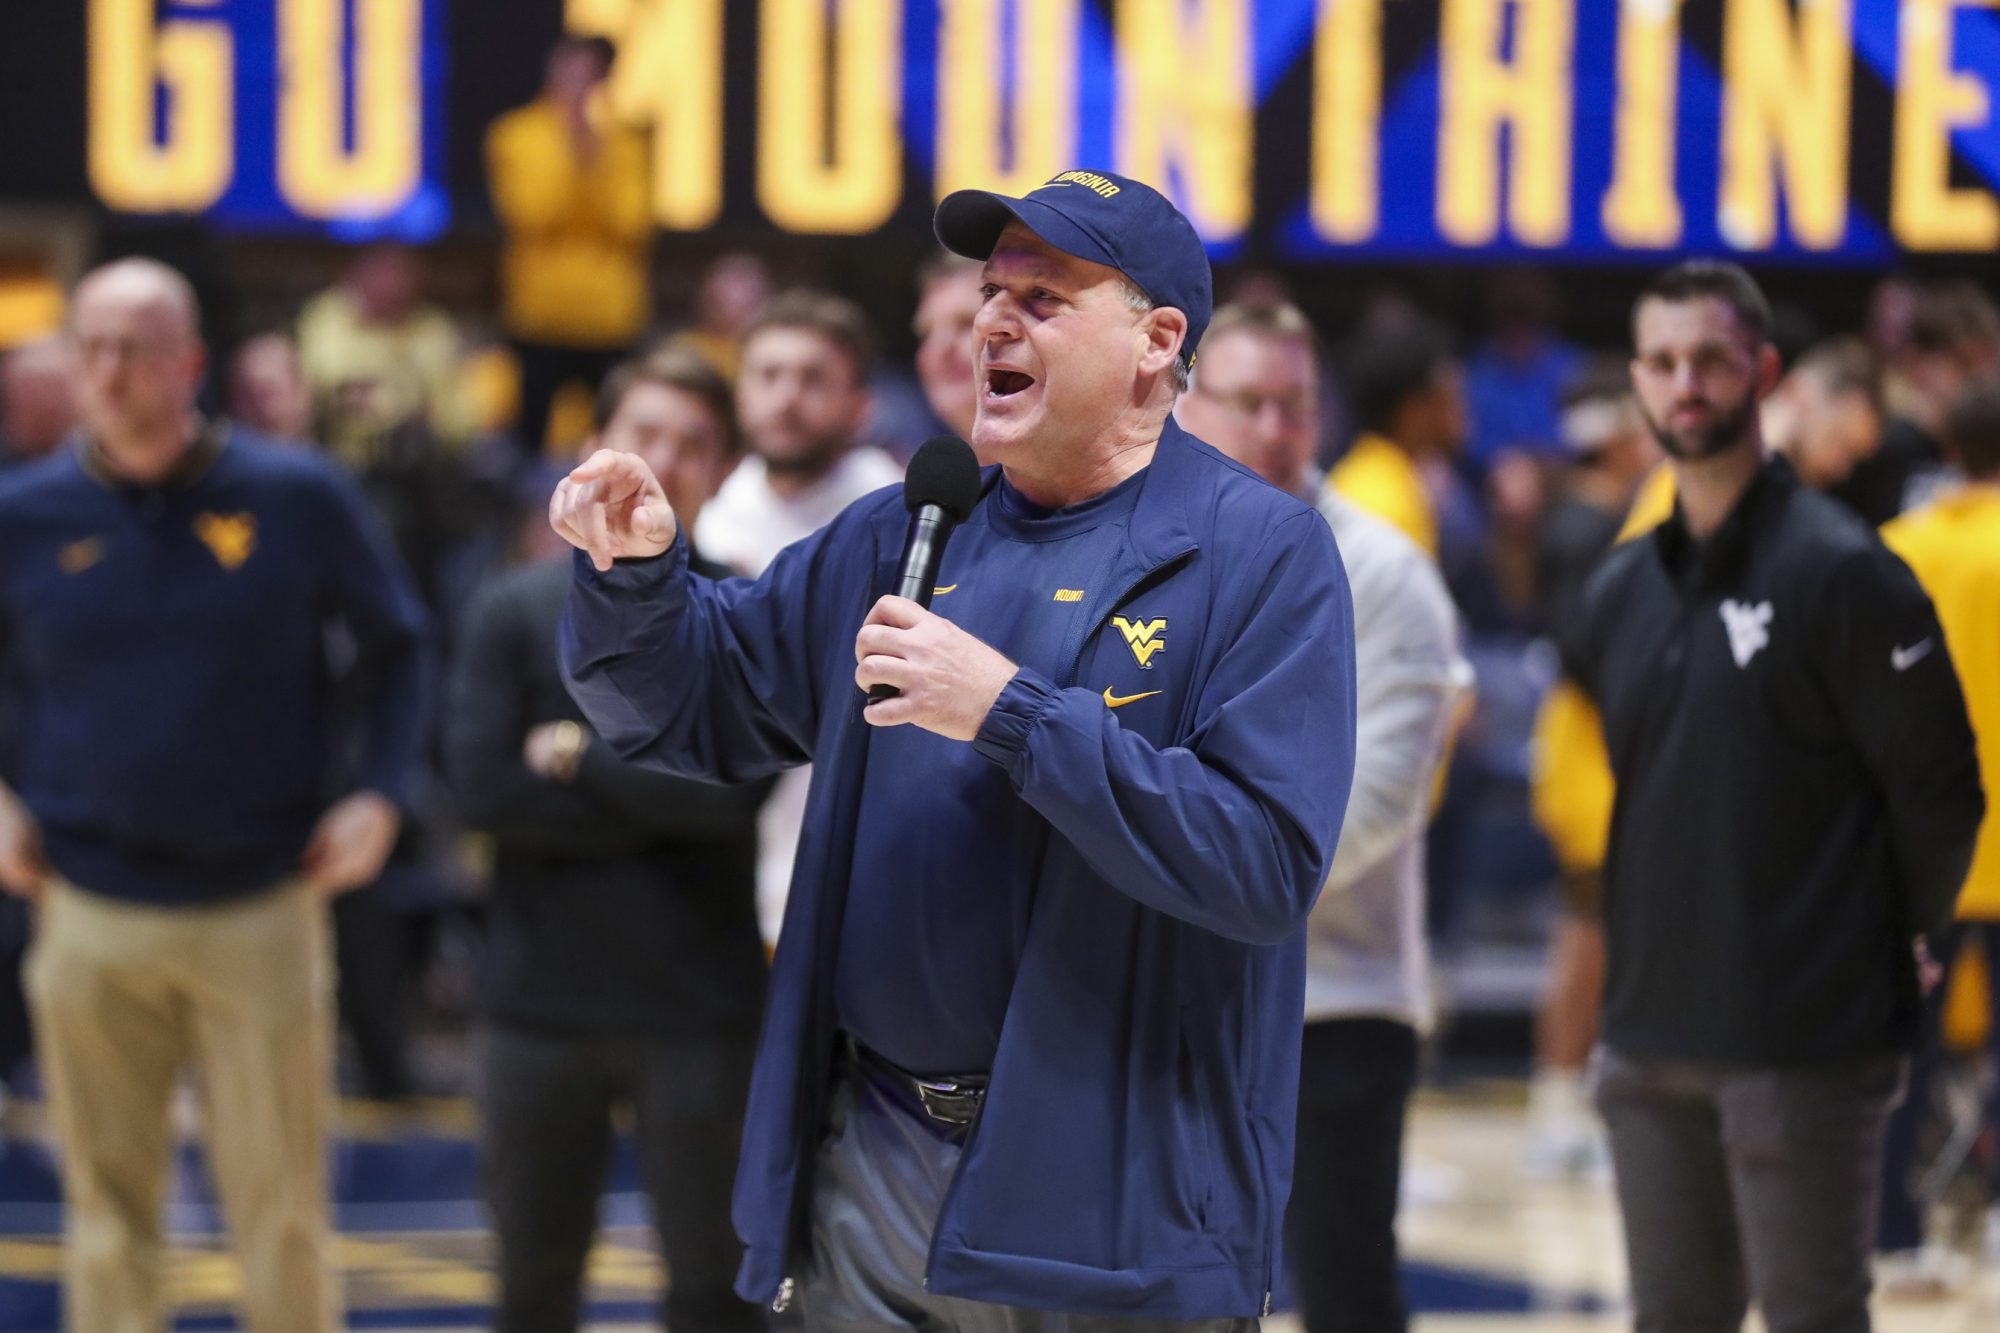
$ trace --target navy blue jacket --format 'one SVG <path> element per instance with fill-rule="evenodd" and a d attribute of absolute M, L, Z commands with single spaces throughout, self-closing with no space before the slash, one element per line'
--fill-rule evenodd
<path fill-rule="evenodd" d="M 49 858 L 63 877 L 99 895 L 162 906 L 205 904 L 265 890 L 290 877 L 330 794 L 328 626 L 341 623 L 353 637 L 357 667 L 374 686 L 358 781 L 401 804 L 422 749 L 429 677 L 423 610 L 386 534 L 351 480 L 305 448 L 280 448 L 243 431 L 210 426 L 171 479 L 157 486 L 132 486 L 100 471 L 87 445 L 8 474 L 0 484 L 0 630 L 23 696 L 16 778 L 21 798 L 41 823 Z"/>
<path fill-rule="evenodd" d="M 1085 1314 L 1171 1319 L 1247 1316 L 1263 1310 L 1282 1262 L 1280 1235 L 1291 1175 L 1303 1004 L 1304 922 L 1330 864 L 1351 778 L 1354 738 L 1353 613 L 1332 535 L 1318 515 L 1169 424 L 1145 479 L 1123 549 L 1085 596 L 1072 667 L 1053 680 L 1025 668 L 1004 690 L 974 743 L 1050 826 L 1032 918 L 982 1113 L 937 1220 L 927 1279 L 931 1292 Z M 898 487 L 862 499 L 822 531 L 784 551 L 760 580 L 715 583 L 685 574 L 686 546 L 600 574 L 579 556 L 561 646 L 571 689 L 596 728 L 624 755 L 692 776 L 737 781 L 811 759 L 816 766 L 751 1095 L 734 1219 L 749 1248 L 737 1285 L 746 1299 L 771 1300 L 796 1261 L 834 1047 L 832 986 L 869 735 L 854 680 L 853 637 L 877 594 L 891 586 L 907 520 Z M 1006 569 L 956 566 L 947 550 L 941 582 L 1008 576 Z M 1104 698 L 1155 690 L 1165 698 L 1113 712 Z"/>

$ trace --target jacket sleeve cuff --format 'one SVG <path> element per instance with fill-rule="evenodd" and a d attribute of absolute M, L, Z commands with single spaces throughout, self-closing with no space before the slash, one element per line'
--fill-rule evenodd
<path fill-rule="evenodd" d="M 1030 668 L 1022 667 L 1002 690 L 972 743 L 978 753 L 1011 772 L 1016 760 L 1025 750 L 1028 735 L 1045 710 L 1059 698 L 1061 692 L 1047 679 Z"/>
<path fill-rule="evenodd" d="M 688 566 L 689 550 L 685 533 L 677 532 L 673 543 L 665 552 L 653 557 L 616 559 L 609 571 L 597 571 L 584 550 L 577 549 L 572 552 L 572 565 L 576 581 L 605 592 L 641 592 L 657 588 L 679 577 Z"/>

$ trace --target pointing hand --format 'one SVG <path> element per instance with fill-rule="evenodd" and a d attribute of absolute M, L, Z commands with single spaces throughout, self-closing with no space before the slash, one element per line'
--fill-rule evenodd
<path fill-rule="evenodd" d="M 661 484 L 648 466 L 636 456 L 607 449 L 598 451 L 578 466 L 558 486 L 550 502 L 549 517 L 554 531 L 567 542 L 587 553 L 598 571 L 608 570 L 617 558 L 646 558 L 663 553 L 672 545 L 678 527 Z"/>

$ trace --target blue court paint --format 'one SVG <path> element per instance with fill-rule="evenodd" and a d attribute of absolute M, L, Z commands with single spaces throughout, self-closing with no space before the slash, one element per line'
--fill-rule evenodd
<path fill-rule="evenodd" d="M 480 1328 L 492 1320 L 491 1305 L 461 1293 L 491 1283 L 490 1245 L 477 1195 L 477 1154 L 464 1107 L 450 1107 L 438 1123 L 420 1120 L 394 1130 L 376 1118 L 366 1134 L 343 1136 L 333 1148 L 335 1206 L 349 1288 L 348 1324 L 355 1329 Z M 59 1327 L 60 1195 L 51 1152 L 35 1139 L 0 1139 L 0 1333 L 50 1333 Z M 629 1142 L 620 1141 L 602 1214 L 607 1231 L 594 1269 L 602 1278 L 587 1309 L 592 1321 L 643 1322 L 657 1317 L 658 1263 L 651 1257 L 647 1215 Z M 1412 1313 L 1517 1315 L 1528 1311 L 1597 1313 L 1606 1306 L 1583 1293 L 1549 1292 L 1506 1277 L 1425 1263 L 1404 1265 Z M 220 1271 L 221 1217 L 197 1146 L 183 1145 L 173 1163 L 169 1210 L 175 1264 L 196 1267 L 207 1277 Z M 183 1310 L 172 1327 L 190 1333 L 239 1327 L 221 1300 Z"/>

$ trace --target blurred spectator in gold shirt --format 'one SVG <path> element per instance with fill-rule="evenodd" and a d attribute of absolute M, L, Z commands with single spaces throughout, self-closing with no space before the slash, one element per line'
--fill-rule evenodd
<path fill-rule="evenodd" d="M 456 450 L 471 433 L 471 417 L 461 386 L 459 334 L 447 314 L 420 301 L 420 276 L 416 256 L 406 247 L 384 244 L 365 248 L 336 285 L 308 302 L 298 324 L 298 352 L 313 406 L 314 437 L 354 472 L 436 449 Z"/>
<path fill-rule="evenodd" d="M 544 445 L 552 403 L 565 384 L 580 379 L 593 393 L 609 369 L 625 354 L 650 323 L 649 259 L 652 230 L 644 135 L 615 122 L 602 92 L 615 49 L 602 37 L 568 35 L 550 53 L 543 90 L 536 100 L 499 117 L 485 140 L 490 192 L 506 238 L 501 271 L 503 324 L 521 365 L 521 410 L 516 432 L 525 447 L 535 452 Z"/>

